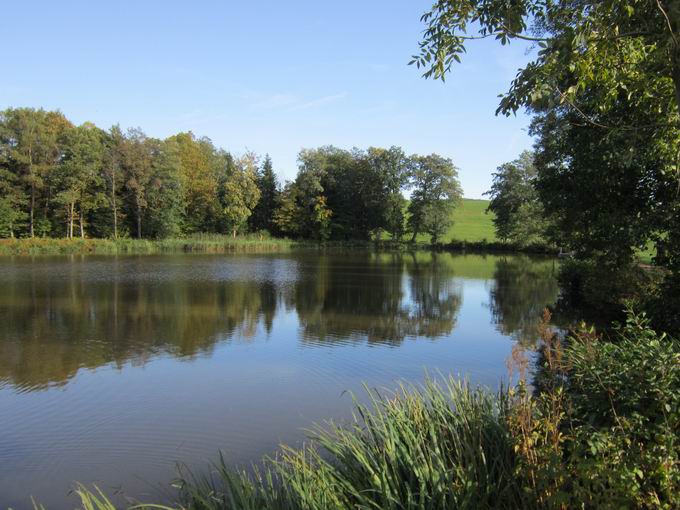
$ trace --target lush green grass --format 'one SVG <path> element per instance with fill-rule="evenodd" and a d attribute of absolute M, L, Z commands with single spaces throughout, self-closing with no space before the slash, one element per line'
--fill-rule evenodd
<path fill-rule="evenodd" d="M 454 210 L 453 217 L 453 225 L 449 230 L 446 237 L 446 241 L 451 240 L 465 241 L 472 242 L 481 241 L 485 239 L 490 242 L 496 241 L 496 237 L 493 222 L 493 213 L 485 213 L 489 203 L 489 200 L 467 199 L 463 199 L 462 203 Z"/>
<path fill-rule="evenodd" d="M 648 264 L 652 264 L 653 260 L 656 255 L 656 248 L 653 242 L 649 241 L 646 246 L 644 250 L 638 250 L 638 256 L 641 263 Z"/>
<path fill-rule="evenodd" d="M 203 234 L 180 239 L 165 239 L 159 240 L 139 239 L 66 239 L 44 238 L 22 239 L 0 239 L 0 255 L 49 255 L 72 254 L 140 254 L 192 252 L 203 253 L 250 252 L 260 252 L 281 251 L 289 249 L 295 244 L 290 240 L 269 238 L 261 239 L 254 235 L 235 238 L 228 236 L 212 234 L 208 235 Z"/>
<path fill-rule="evenodd" d="M 493 222 L 493 214 L 485 212 L 489 202 L 488 200 L 474 199 L 465 198 L 461 202 L 455 209 L 452 216 L 453 223 L 441 240 L 442 244 L 454 241 L 479 242 L 485 240 L 489 242 L 496 242 L 496 237 Z M 430 242 L 430 237 L 426 234 L 421 234 L 415 239 L 419 242 Z"/>

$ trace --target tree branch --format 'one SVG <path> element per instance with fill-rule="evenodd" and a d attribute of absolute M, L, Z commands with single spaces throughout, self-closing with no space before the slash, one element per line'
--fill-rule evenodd
<path fill-rule="evenodd" d="M 657 0 L 657 5 L 662 14 L 666 21 L 669 31 L 674 42 L 676 47 L 680 46 L 677 39 L 672 26 L 672 23 L 667 13 L 664 9 L 661 3 L 661 0 Z"/>

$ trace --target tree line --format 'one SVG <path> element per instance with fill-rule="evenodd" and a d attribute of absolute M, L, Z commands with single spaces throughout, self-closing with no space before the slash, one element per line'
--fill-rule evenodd
<path fill-rule="evenodd" d="M 255 155 L 250 153 L 237 158 L 213 145 L 209 139 L 196 137 L 191 133 L 180 133 L 163 140 L 149 137 L 141 129 L 131 129 L 124 133 L 118 125 L 105 131 L 88 122 L 76 127 L 60 112 L 28 108 L 6 109 L 0 115 L 0 235 L 7 237 L 53 236 L 58 237 L 166 237 L 195 232 L 234 232 L 242 229 L 261 196 L 257 181 L 261 176 Z"/>
<path fill-rule="evenodd" d="M 344 150 L 331 146 L 302 150 L 299 155 L 299 171 L 295 180 L 285 185 L 280 194 L 278 209 L 274 212 L 273 223 L 279 231 L 289 236 L 325 240 L 363 240 L 379 237 L 384 231 L 399 241 L 408 231 L 413 241 L 421 233 L 429 234 L 433 243 L 439 242 L 451 223 L 451 212 L 462 195 L 456 168 L 450 160 L 435 154 L 424 156 L 415 155 L 407 156 L 399 147 Z M 403 193 L 406 189 L 411 192 L 410 200 L 406 200 Z"/>
<path fill-rule="evenodd" d="M 180 133 L 162 140 L 147 136 L 140 128 L 123 131 L 117 124 L 106 131 L 88 122 L 76 127 L 60 112 L 29 108 L 11 108 L 0 112 L 0 237 L 27 237 L 164 238 L 201 232 L 237 234 L 266 231 L 274 235 L 317 240 L 360 240 L 378 237 L 384 232 L 399 240 L 408 232 L 414 240 L 421 233 L 429 234 L 433 242 L 438 242 L 451 223 L 451 211 L 462 195 L 457 169 L 450 160 L 435 154 L 408 156 L 398 147 L 344 150 L 330 146 L 300 151 L 297 178 L 280 186 L 270 158 L 250 153 L 237 157 L 213 144 L 209 138 L 197 138 L 192 132 Z M 410 191 L 410 201 L 403 196 Z"/>

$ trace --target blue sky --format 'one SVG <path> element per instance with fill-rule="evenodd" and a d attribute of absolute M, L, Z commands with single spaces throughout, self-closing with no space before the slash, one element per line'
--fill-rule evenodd
<path fill-rule="evenodd" d="M 34 106 L 60 110 L 76 124 L 89 120 L 106 129 L 117 122 L 123 127 L 142 127 L 149 136 L 162 137 L 189 130 L 236 154 L 249 150 L 272 155 L 275 169 L 282 179 L 292 179 L 296 172 L 296 156 L 300 148 L 332 144 L 343 148 L 399 145 L 408 153 L 438 153 L 451 158 L 460 170 L 460 176 L 466 197 L 479 197 L 489 187 L 493 170 L 531 145 L 524 113 L 510 118 L 494 116 L 499 94 L 506 91 L 518 68 L 528 60 L 526 46 L 515 44 L 505 48 L 489 40 L 475 43 L 445 83 L 422 79 L 416 67 L 406 65 L 416 50 L 422 28 L 419 18 L 431 1 L 408 0 L 282 1 L 118 1 L 114 2 L 23 0 L 3 4 L 3 37 L 12 43 L 3 55 L 0 77 L 0 107 Z"/>

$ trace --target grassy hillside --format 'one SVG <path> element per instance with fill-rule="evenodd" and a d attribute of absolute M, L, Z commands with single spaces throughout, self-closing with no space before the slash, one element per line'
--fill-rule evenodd
<path fill-rule="evenodd" d="M 454 222 L 446 236 L 451 239 L 469 241 L 480 241 L 484 239 L 488 241 L 495 241 L 496 239 L 493 221 L 493 215 L 485 212 L 489 202 L 488 200 L 470 199 L 463 199 L 462 203 L 457 207 L 453 214 Z"/>
<path fill-rule="evenodd" d="M 490 242 L 496 240 L 494 228 L 492 220 L 494 215 L 485 213 L 489 203 L 489 200 L 473 199 L 463 199 L 461 203 L 457 206 L 453 214 L 453 224 L 442 238 L 442 242 L 449 242 L 453 240 L 473 242 L 481 241 L 485 239 Z M 418 241 L 429 242 L 430 238 L 427 234 L 422 234 L 418 237 Z"/>

